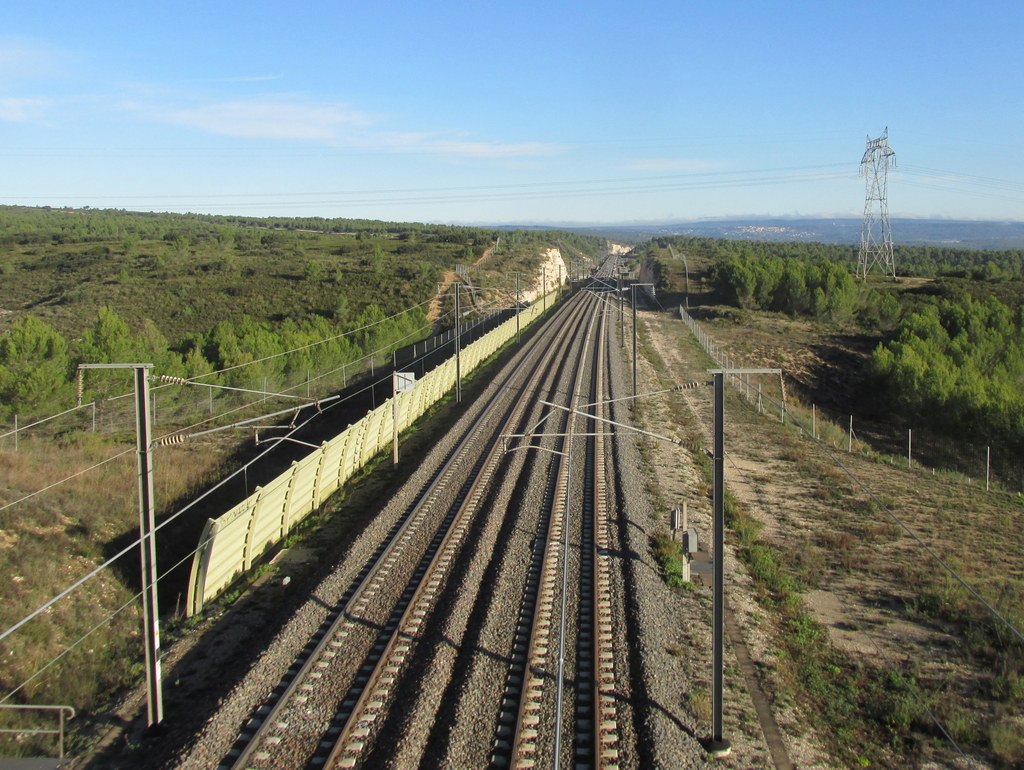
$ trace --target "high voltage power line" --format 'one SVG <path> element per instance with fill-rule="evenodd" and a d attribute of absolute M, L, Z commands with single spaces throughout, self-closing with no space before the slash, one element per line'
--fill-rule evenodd
<path fill-rule="evenodd" d="M 568 196 L 585 197 L 634 193 L 649 193 L 679 190 L 729 188 L 850 178 L 849 163 L 828 164 L 749 170 L 694 172 L 696 173 L 494 185 L 460 186 L 454 187 L 374 189 L 340 191 L 249 193 L 210 195 L 132 195 L 74 196 L 54 195 L 21 197 L 20 200 L 67 200 L 138 202 L 140 206 L 148 202 L 183 202 L 209 209 L 247 208 L 273 206 L 283 208 L 314 205 L 362 206 L 366 205 L 550 199 Z"/>
<path fill-rule="evenodd" d="M 560 198 L 567 196 L 595 197 L 628 193 L 646 193 L 762 186 L 853 179 L 849 162 L 772 168 L 692 172 L 688 173 L 507 184 L 307 191 L 277 191 L 262 193 L 107 195 L 52 195 L 19 196 L 19 200 L 108 201 L 135 203 L 140 207 L 157 203 L 179 204 L 184 202 L 207 209 L 238 209 L 273 206 L 285 209 L 313 205 L 363 206 L 389 204 L 424 204 L 480 201 L 491 202 Z M 948 190 L 950 186 L 965 194 L 1014 200 L 1024 195 L 1024 183 L 1016 181 L 907 164 L 894 173 L 911 186 Z"/>

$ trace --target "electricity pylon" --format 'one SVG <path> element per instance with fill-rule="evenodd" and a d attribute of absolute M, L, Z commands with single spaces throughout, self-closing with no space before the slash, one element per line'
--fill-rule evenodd
<path fill-rule="evenodd" d="M 887 145 L 887 127 L 878 139 L 867 138 L 866 149 L 861 161 L 860 172 L 866 181 L 866 191 L 864 217 L 858 261 L 857 275 L 864 280 L 876 263 L 881 265 L 885 273 L 896 279 L 893 253 L 892 236 L 888 215 L 887 190 L 887 171 L 890 166 L 895 166 L 895 152 Z"/>

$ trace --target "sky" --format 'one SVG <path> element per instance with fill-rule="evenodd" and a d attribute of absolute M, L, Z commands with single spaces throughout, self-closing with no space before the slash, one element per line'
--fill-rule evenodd
<path fill-rule="evenodd" d="M 1024 214 L 1024 5 L 1018 2 L 804 1 L 577 0 L 329 2 L 284 3 L 263 1 L 57 2 L 8 4 L 0 30 L 0 203 L 263 216 L 316 216 L 465 224 L 614 224 L 747 216 L 863 216 L 866 182 L 859 173 L 866 140 L 887 131 L 896 166 L 888 171 L 889 215 L 1021 221 Z"/>

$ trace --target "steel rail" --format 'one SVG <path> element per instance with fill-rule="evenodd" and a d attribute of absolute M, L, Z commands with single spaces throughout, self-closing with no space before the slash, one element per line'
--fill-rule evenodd
<path fill-rule="evenodd" d="M 272 767 L 273 747 L 281 743 L 282 735 L 289 730 L 290 721 L 285 715 L 295 702 L 303 700 L 327 662 L 336 656 L 357 616 L 378 586 L 389 578 L 392 567 L 400 560 L 402 549 L 411 544 L 413 532 L 425 519 L 441 490 L 452 483 L 452 476 L 467 465 L 464 458 L 478 454 L 476 444 L 481 440 L 483 424 L 494 418 L 491 409 L 508 393 L 515 379 L 533 378 L 548 358 L 541 356 L 534 367 L 524 374 L 518 365 L 504 377 L 501 385 L 431 479 L 381 545 L 365 564 L 336 607 L 331 609 L 323 625 L 313 636 L 276 690 L 271 703 L 265 703 L 247 723 L 228 755 L 220 764 L 221 769 L 240 770 L 261 765 Z M 557 337 L 558 331 L 545 328 L 535 341 L 534 348 L 545 350 L 552 346 L 543 344 L 547 339 Z M 525 350 L 521 355 L 526 358 L 533 354 Z M 509 411 L 518 408 L 513 403 Z"/>
<path fill-rule="evenodd" d="M 501 425 L 491 434 L 484 452 L 450 512 L 451 525 L 446 527 L 436 546 L 425 556 L 406 590 L 408 601 L 396 607 L 385 631 L 378 640 L 374 653 L 375 661 L 367 661 L 362 668 L 373 666 L 358 694 L 350 693 L 348 705 L 332 730 L 337 730 L 329 750 L 313 758 L 314 763 L 329 768 L 349 768 L 358 764 L 380 722 L 402 670 L 408 660 L 456 559 L 464 536 L 491 486 L 496 471 L 505 458 L 500 439 L 510 426 L 520 422 L 530 402 L 518 398 L 503 417 Z M 540 381 L 544 370 L 559 358 L 554 345 L 545 347 L 524 392 L 532 392 Z"/>
<path fill-rule="evenodd" d="M 609 484 L 604 432 L 598 429 L 596 420 L 589 420 L 590 436 L 590 498 L 591 519 L 589 523 L 592 534 L 587 552 L 592 568 L 592 583 L 590 615 L 592 626 L 590 631 L 591 653 L 590 676 L 590 743 L 594 767 L 603 770 L 617 770 L 619 757 L 619 734 L 615 702 L 615 652 L 613 648 L 614 635 L 610 573 L 611 567 L 609 532 L 608 488 Z M 602 313 L 596 355 L 592 411 L 595 416 L 607 416 L 606 357 L 610 340 L 607 335 L 606 317 Z"/>
<path fill-rule="evenodd" d="M 530 642 L 537 614 L 543 612 L 550 620 L 551 606 L 540 606 L 542 577 L 549 581 L 555 577 L 543 574 L 544 552 L 552 538 L 560 539 L 560 534 L 551 535 L 552 518 L 550 514 L 555 494 L 555 476 L 549 475 L 550 479 L 538 519 L 515 630 L 512 641 L 508 666 L 489 763 L 493 767 L 507 767 L 512 763 L 513 747 L 524 735 L 516 730 L 522 727 L 520 708 L 529 669 L 531 647 Z M 537 449 L 557 455 L 561 454 L 560 447 L 552 448 L 532 441 L 525 449 Z M 543 434 L 536 434 L 537 428 L 551 417 L 550 413 L 539 422 L 531 423 L 523 437 L 531 435 L 538 439 Z M 528 730 L 538 728 L 540 719 L 539 715 L 525 717 Z M 583 301 L 577 301 L 581 318 L 590 312 Z M 566 356 L 573 345 L 566 341 Z M 506 451 L 513 451 L 513 446 Z"/>
<path fill-rule="evenodd" d="M 556 613 L 556 601 L 560 588 L 559 567 L 566 556 L 564 546 L 566 502 L 571 463 L 559 453 L 551 461 L 556 464 L 554 482 L 549 488 L 546 538 L 541 559 L 540 576 L 529 629 L 526 658 L 525 681 L 516 704 L 507 703 L 507 695 L 503 710 L 513 706 L 516 711 L 516 725 L 511 747 L 509 762 L 514 768 L 532 768 L 538 765 L 541 737 L 540 725 L 546 683 L 553 680 L 547 669 L 552 646 L 553 617 Z M 582 371 L 586 347 L 585 343 L 569 389 L 571 403 L 578 401 L 578 394 L 583 382 Z M 597 315 L 591 311 L 585 339 L 589 336 Z M 563 431 L 573 416 L 566 411 L 561 421 Z M 560 449 L 567 443 L 565 437 L 560 437 L 556 442 Z M 559 736 L 561 728 L 556 718 L 555 734 Z M 500 764 L 501 757 L 493 757 L 492 764 Z M 593 298 L 586 304 L 593 309 Z"/>

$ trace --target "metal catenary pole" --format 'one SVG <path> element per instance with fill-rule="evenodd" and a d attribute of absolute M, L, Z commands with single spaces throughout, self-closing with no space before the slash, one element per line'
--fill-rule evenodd
<path fill-rule="evenodd" d="M 157 579 L 154 491 L 151 449 L 151 429 L 148 406 L 149 396 L 148 371 L 152 364 L 134 366 L 137 404 L 137 438 L 139 477 L 141 559 L 144 615 L 146 622 L 145 632 L 148 706 L 147 711 L 149 725 L 160 724 L 163 720 Z"/>
<path fill-rule="evenodd" d="M 986 445 L 986 491 L 990 491 L 990 481 L 991 459 L 991 447 Z"/>
<path fill-rule="evenodd" d="M 624 325 L 623 310 L 624 298 L 622 294 L 622 273 L 621 269 L 617 269 L 616 273 L 617 281 L 617 298 L 619 310 L 620 338 L 620 348 L 624 346 Z"/>
<path fill-rule="evenodd" d="M 515 272 L 516 282 L 516 331 L 517 345 L 521 345 L 521 323 L 520 314 L 522 309 L 522 305 L 520 291 L 520 272 Z"/>
<path fill-rule="evenodd" d="M 546 276 L 546 264 L 542 266 L 542 310 L 546 312 L 547 308 Z"/>
<path fill-rule="evenodd" d="M 637 342 L 636 309 L 636 299 L 635 294 L 636 284 L 632 284 L 631 289 L 632 321 L 632 346 L 633 350 L 632 363 L 632 393 L 635 397 L 637 393 Z"/>
<path fill-rule="evenodd" d="M 392 372 L 392 382 L 393 388 L 392 403 L 393 407 L 392 411 L 393 425 L 393 451 L 392 453 L 393 465 L 397 465 L 399 461 L 399 436 L 398 389 L 398 373 L 397 369 Z"/>
<path fill-rule="evenodd" d="M 724 579 L 724 371 L 713 372 L 714 392 L 713 447 L 713 630 L 712 693 L 712 733 L 708 751 L 718 756 L 729 754 L 731 744 L 723 738 L 723 698 Z"/>
<path fill-rule="evenodd" d="M 153 363 L 134 364 L 80 364 L 78 369 L 133 369 L 135 378 L 139 508 L 140 518 L 140 552 L 147 694 L 147 717 L 149 726 L 160 724 L 163 720 L 159 619 L 155 535 L 155 516 L 153 474 L 151 454 L 152 443 L 150 417 L 148 376 Z"/>
<path fill-rule="evenodd" d="M 709 753 L 717 757 L 727 756 L 731 750 L 731 744 L 723 736 L 724 668 L 724 570 L 725 566 L 724 543 L 725 518 L 724 511 L 724 379 L 726 374 L 781 374 L 781 369 L 739 369 L 731 370 L 720 369 L 709 371 L 713 376 L 714 397 L 713 410 L 713 504 L 712 561 L 713 567 L 712 590 L 713 594 L 712 663 L 712 734 L 706 746 Z"/>

